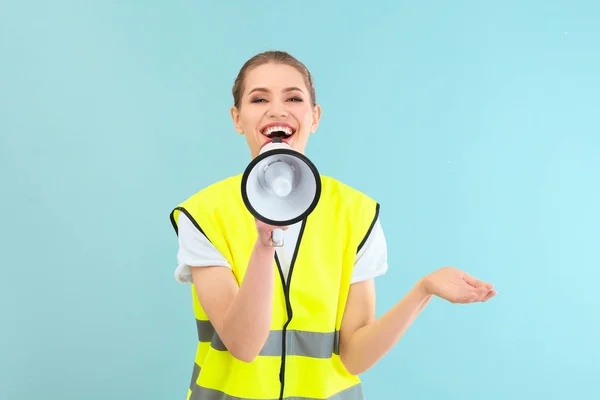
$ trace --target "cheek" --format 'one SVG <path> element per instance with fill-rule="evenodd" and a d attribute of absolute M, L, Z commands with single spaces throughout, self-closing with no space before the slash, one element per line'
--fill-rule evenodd
<path fill-rule="evenodd" d="M 247 109 L 241 114 L 240 115 L 240 123 L 247 129 L 252 129 L 258 122 L 260 118 L 257 114 L 256 110 L 253 110 Z"/>
<path fill-rule="evenodd" d="M 303 110 L 297 113 L 296 112 L 296 117 L 298 120 L 302 125 L 303 130 L 309 133 L 310 133 L 312 126 L 313 120 L 312 116 L 312 112 L 309 110 Z"/>

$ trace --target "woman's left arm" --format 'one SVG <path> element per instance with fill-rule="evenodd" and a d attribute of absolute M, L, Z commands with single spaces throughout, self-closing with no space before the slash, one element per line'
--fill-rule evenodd
<path fill-rule="evenodd" d="M 340 357 L 347 370 L 354 375 L 361 374 L 370 368 L 384 356 L 396 344 L 434 295 L 441 297 L 453 303 L 469 303 L 479 301 L 483 302 L 497 294 L 491 285 L 473 278 L 462 271 L 449 267 L 444 267 L 423 278 L 410 290 L 408 294 L 383 315 L 375 320 L 375 287 L 373 279 L 353 284 L 350 289 L 340 331 Z"/>

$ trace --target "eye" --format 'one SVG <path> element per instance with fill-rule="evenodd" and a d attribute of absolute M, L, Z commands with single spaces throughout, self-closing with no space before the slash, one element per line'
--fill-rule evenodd
<path fill-rule="evenodd" d="M 289 101 L 296 102 L 302 102 L 303 100 L 299 97 L 293 97 L 289 99 Z"/>
<path fill-rule="evenodd" d="M 250 101 L 253 103 L 267 102 L 266 101 L 266 100 L 262 98 L 256 98 Z"/>

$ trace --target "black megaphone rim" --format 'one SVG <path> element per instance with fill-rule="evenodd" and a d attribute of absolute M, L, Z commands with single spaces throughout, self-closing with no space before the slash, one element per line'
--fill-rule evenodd
<path fill-rule="evenodd" d="M 246 207 L 253 216 L 264 223 L 275 226 L 289 226 L 301 221 L 308 217 L 315 209 L 320 199 L 322 188 L 320 174 L 316 166 L 312 163 L 308 157 L 301 153 L 292 149 L 273 149 L 260 154 L 251 161 L 246 168 L 243 174 L 241 184 L 241 196 Z M 282 154 L 291 155 L 300 159 L 306 163 L 316 178 L 315 196 L 307 210 L 297 217 L 287 220 L 282 221 L 274 220 L 265 217 L 254 208 L 248 198 L 246 188 L 249 177 L 252 170 L 258 163 L 266 158 L 276 154 Z"/>

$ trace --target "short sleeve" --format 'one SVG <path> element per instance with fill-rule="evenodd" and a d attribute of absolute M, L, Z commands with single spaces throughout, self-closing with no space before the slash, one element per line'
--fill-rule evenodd
<path fill-rule="evenodd" d="M 385 274 L 388 268 L 387 255 L 387 245 L 386 240 L 379 218 L 375 222 L 375 223 L 367 239 L 362 247 L 357 254 L 355 261 L 351 283 L 355 283 L 377 277 Z"/>
<path fill-rule="evenodd" d="M 179 246 L 177 256 L 178 265 L 175 272 L 175 277 L 178 282 L 183 283 L 192 283 L 191 267 L 220 266 L 231 268 L 231 267 L 225 258 L 216 248 L 192 222 L 184 213 L 179 213 L 178 222 L 178 242 Z"/>

